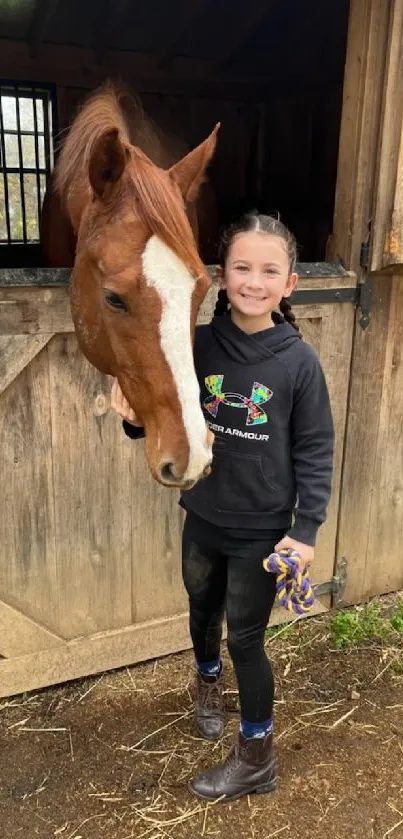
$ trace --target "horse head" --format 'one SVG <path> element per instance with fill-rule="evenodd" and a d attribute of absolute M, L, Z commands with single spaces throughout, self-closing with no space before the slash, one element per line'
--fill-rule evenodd
<path fill-rule="evenodd" d="M 67 192 L 67 210 L 78 239 L 71 283 L 72 315 L 80 348 L 89 361 L 101 372 L 117 377 L 122 391 L 145 429 L 147 460 L 152 473 L 159 482 L 168 486 L 189 487 L 210 470 L 212 435 L 207 428 L 200 405 L 199 387 L 193 363 L 193 342 L 197 313 L 210 285 L 208 273 L 200 258 L 184 205 L 194 201 L 215 148 L 218 125 L 207 139 L 167 171 L 157 167 L 144 152 L 130 142 L 121 122 L 103 124 L 99 118 L 99 127 L 86 153 L 82 152 L 79 166 L 73 171 L 76 152 L 67 138 L 59 163 L 59 190 Z M 69 167 L 69 178 L 62 171 Z M 81 183 L 74 189 L 74 178 Z"/>

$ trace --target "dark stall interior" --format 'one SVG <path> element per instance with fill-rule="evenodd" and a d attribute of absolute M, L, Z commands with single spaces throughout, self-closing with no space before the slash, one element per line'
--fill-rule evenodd
<path fill-rule="evenodd" d="M 122 0 L 20 0 L 0 6 L 0 78 L 2 106 L 0 157 L 0 266 L 40 264 L 38 213 L 55 151 L 75 110 L 87 93 L 108 77 L 121 79 L 141 96 L 146 112 L 159 124 L 191 147 L 204 139 L 218 120 L 223 124 L 206 194 L 209 209 L 200 232 L 201 254 L 207 263 L 216 261 L 219 229 L 247 209 L 278 213 L 298 237 L 300 261 L 323 261 L 326 257 L 326 243 L 332 228 L 349 6 L 348 0 L 310 0 L 302 5 L 298 0 L 251 0 L 247 5 L 241 0 L 170 0 L 149 0 L 144 5 Z M 27 128 L 8 123 L 4 98 L 18 97 L 23 115 L 24 98 L 42 96 L 44 114 Z M 32 157 L 23 151 L 31 143 Z"/>

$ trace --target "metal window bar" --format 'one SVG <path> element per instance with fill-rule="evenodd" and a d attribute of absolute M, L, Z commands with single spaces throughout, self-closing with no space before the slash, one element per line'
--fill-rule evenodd
<path fill-rule="evenodd" d="M 9 210 L 9 202 L 8 185 L 6 169 L 6 157 L 5 144 L 4 125 L 1 93 L 0 89 L 0 141 L 3 179 L 4 189 L 5 212 L 8 243 L 11 241 L 11 230 Z"/>
<path fill-rule="evenodd" d="M 7 171 L 8 174 L 18 174 L 21 168 L 17 167 L 7 167 L 6 171 Z M 28 174 L 35 174 L 36 170 L 27 168 L 28 169 L 24 169 L 24 172 Z M 44 175 L 46 175 L 47 171 L 43 166 L 39 170 L 39 174 Z M 2 168 L 0 165 L 0 170 L 1 172 Z"/>
<path fill-rule="evenodd" d="M 34 120 L 34 130 L 35 134 L 34 138 L 35 148 L 36 177 L 37 206 L 38 218 L 38 229 L 39 229 L 41 214 L 41 202 L 40 179 L 40 170 L 39 151 L 38 128 L 37 105 L 38 99 L 35 88 L 33 89 L 34 96 L 33 100 Z"/>
<path fill-rule="evenodd" d="M 14 88 L 16 103 L 17 126 L 18 136 L 19 164 L 20 164 L 19 173 L 20 187 L 21 205 L 22 217 L 23 239 L 25 245 L 27 242 L 27 233 L 26 214 L 24 174 L 24 166 L 22 144 L 21 132 L 20 109 L 19 93 L 18 88 Z"/>
<path fill-rule="evenodd" d="M 15 84 L 2 84 L 0 89 L 0 175 L 3 174 L 6 220 L 7 240 L 0 240 L 9 244 L 28 243 L 25 201 L 24 180 L 24 173 L 31 173 L 36 174 L 38 217 L 39 221 L 42 206 L 41 193 L 41 175 L 45 176 L 47 185 L 52 165 L 51 109 L 53 105 L 50 93 L 33 87 L 19 86 Z M 9 201 L 8 174 L 18 174 L 20 181 L 21 206 L 23 222 L 23 239 L 13 239 L 11 235 L 10 206 Z M 3 116 L 1 95 L 12 95 L 15 99 L 16 105 L 17 129 L 5 129 Z M 34 131 L 21 129 L 19 96 L 33 99 L 34 123 Z M 17 137 L 20 162 L 20 167 L 7 167 L 5 152 L 5 134 L 9 134 Z M 22 136 L 33 136 L 35 145 L 35 168 L 25 167 L 22 155 Z M 42 100 L 44 117 L 44 131 L 39 131 L 38 126 L 38 117 L 37 104 L 38 100 Z M 39 137 L 44 137 L 45 164 L 41 167 L 39 157 Z"/>
<path fill-rule="evenodd" d="M 35 131 L 27 130 L 29 129 L 24 129 L 21 133 L 25 136 L 30 136 L 34 137 L 35 135 Z M 12 129 L 9 128 L 5 129 L 7 134 L 15 136 L 18 136 L 18 130 L 16 129 Z M 37 132 L 38 136 L 44 136 L 44 131 L 37 130 L 39 131 Z M 26 98 L 25 96 L 24 94 L 24 98 Z"/>
<path fill-rule="evenodd" d="M 48 185 L 50 174 L 53 167 L 53 155 L 52 138 L 53 134 L 52 117 L 52 110 L 53 104 L 50 96 L 43 96 L 44 131 L 45 161 L 46 187 Z"/>

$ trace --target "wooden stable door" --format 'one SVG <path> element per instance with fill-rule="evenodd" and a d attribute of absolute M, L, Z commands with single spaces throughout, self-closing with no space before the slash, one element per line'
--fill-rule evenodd
<path fill-rule="evenodd" d="M 354 332 L 350 392 L 341 497 L 337 554 L 347 556 L 349 563 L 345 603 L 359 603 L 373 595 L 396 591 L 403 588 L 403 305 L 403 0 L 351 0 L 351 5 L 333 237 L 331 255 L 356 272 L 372 293 L 372 309 L 369 326 L 364 332 L 356 323 Z"/>
<path fill-rule="evenodd" d="M 161 488 L 151 479 L 145 462 L 143 443 L 128 440 L 122 430 L 120 421 L 109 408 L 110 379 L 91 368 L 78 349 L 71 322 L 66 288 L 0 287 L 0 427 L 2 503 L 0 513 L 0 657 L 0 696 L 5 696 L 175 652 L 190 647 L 186 610 L 187 604 L 181 578 L 180 546 L 182 519 L 176 492 Z M 334 491 L 328 521 L 319 538 L 314 581 L 330 581 L 333 575 L 354 309 L 351 302 L 335 303 L 332 288 L 355 286 L 353 276 L 330 276 L 303 278 L 296 311 L 304 336 L 320 354 L 328 378 L 337 434 Z M 213 289 L 203 308 L 200 320 L 210 319 L 215 300 Z M 327 288 L 328 302 L 312 302 L 311 295 Z M 288 617 L 285 611 L 277 607 L 273 619 L 276 623 Z M 316 603 L 316 612 L 327 608 L 328 597 Z"/>

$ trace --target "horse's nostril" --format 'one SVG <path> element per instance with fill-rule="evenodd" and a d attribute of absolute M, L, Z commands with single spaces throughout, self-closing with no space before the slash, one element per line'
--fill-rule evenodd
<path fill-rule="evenodd" d="M 174 463 L 169 462 L 164 464 L 160 468 L 160 476 L 163 482 L 177 482 L 178 478 L 174 470 Z"/>

